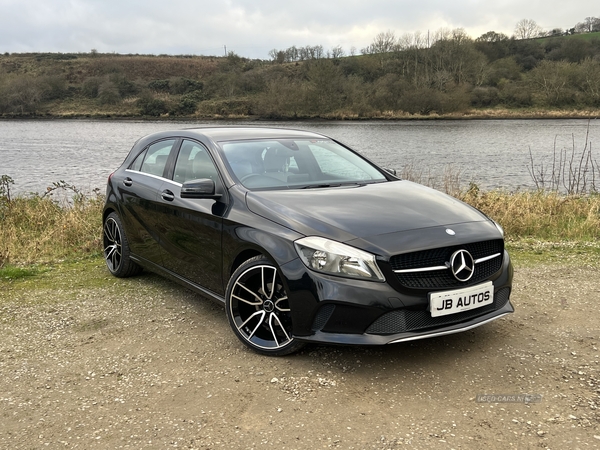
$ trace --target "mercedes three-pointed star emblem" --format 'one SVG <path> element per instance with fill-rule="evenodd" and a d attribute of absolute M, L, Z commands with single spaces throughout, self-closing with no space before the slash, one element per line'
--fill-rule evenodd
<path fill-rule="evenodd" d="M 473 276 L 474 272 L 475 265 L 474 260 L 470 253 L 466 250 L 462 249 L 453 253 L 450 260 L 450 268 L 454 276 L 458 281 L 465 282 L 469 280 Z"/>

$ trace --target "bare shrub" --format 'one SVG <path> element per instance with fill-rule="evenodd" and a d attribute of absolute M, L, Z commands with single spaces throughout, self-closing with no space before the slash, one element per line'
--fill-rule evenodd
<path fill-rule="evenodd" d="M 574 135 L 572 135 L 572 148 L 566 148 L 558 149 L 555 136 L 552 158 L 548 164 L 543 161 L 536 163 L 529 147 L 530 163 L 527 169 L 538 190 L 562 193 L 569 195 L 583 195 L 598 192 L 598 181 L 600 181 L 600 167 L 592 154 L 592 144 L 589 139 L 590 122 L 588 122 L 584 146 L 581 151 L 577 150 Z"/>

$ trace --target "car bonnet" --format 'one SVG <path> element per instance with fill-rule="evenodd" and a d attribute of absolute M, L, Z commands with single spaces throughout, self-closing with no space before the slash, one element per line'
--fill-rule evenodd
<path fill-rule="evenodd" d="M 317 235 L 343 242 L 354 240 L 367 240 L 371 237 L 457 224 L 491 221 L 479 211 L 452 197 L 421 185 L 406 181 L 394 181 L 380 183 L 323 188 L 279 190 L 249 191 L 246 198 L 248 207 L 252 212 L 304 235 Z"/>

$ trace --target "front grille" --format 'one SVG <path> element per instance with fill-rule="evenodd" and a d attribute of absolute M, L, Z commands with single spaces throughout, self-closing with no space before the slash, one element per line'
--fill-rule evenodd
<path fill-rule="evenodd" d="M 480 308 L 450 315 L 437 317 L 432 317 L 429 311 L 424 310 L 418 311 L 414 311 L 403 309 L 395 310 L 387 313 L 381 316 L 370 325 L 366 332 L 368 334 L 387 335 L 439 327 L 458 323 L 472 319 L 499 309 L 505 306 L 509 299 L 510 288 L 503 288 L 495 294 L 493 303 Z"/>
<path fill-rule="evenodd" d="M 472 256 L 476 260 L 495 254 L 500 253 L 498 257 L 476 264 L 473 276 L 467 283 L 458 281 L 452 274 L 449 269 L 421 272 L 396 273 L 397 279 L 403 287 L 417 289 L 440 289 L 462 287 L 468 284 L 475 284 L 487 279 L 502 268 L 504 246 L 503 239 L 473 243 L 450 247 L 433 249 L 398 255 L 393 256 L 390 260 L 391 270 L 402 270 L 445 266 L 454 252 L 460 249 L 466 249 Z"/>

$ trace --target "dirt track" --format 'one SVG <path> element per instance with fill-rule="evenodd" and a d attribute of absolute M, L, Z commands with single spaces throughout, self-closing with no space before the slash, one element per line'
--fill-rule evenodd
<path fill-rule="evenodd" d="M 309 346 L 299 354 L 283 358 L 267 358 L 248 351 L 230 331 L 223 308 L 151 274 L 127 280 L 116 280 L 97 262 L 50 271 L 25 281 L 1 282 L 0 303 L 0 448 L 104 448 L 309 449 L 334 447 L 346 449 L 445 448 L 600 448 L 600 322 L 598 312 L 600 281 L 597 268 L 546 266 L 516 270 L 513 298 L 516 314 L 463 334 L 379 348 Z M 477 394 L 542 395 L 540 403 L 477 403 Z"/>

